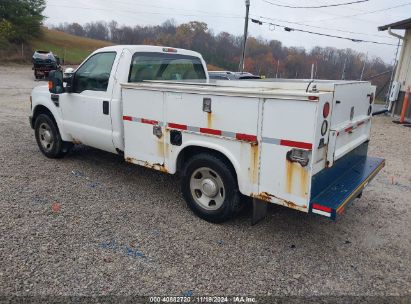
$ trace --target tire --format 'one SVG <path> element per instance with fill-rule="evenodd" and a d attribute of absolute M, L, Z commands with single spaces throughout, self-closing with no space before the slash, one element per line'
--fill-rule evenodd
<path fill-rule="evenodd" d="M 34 127 L 36 140 L 40 150 L 46 157 L 51 158 L 61 158 L 65 156 L 70 150 L 73 144 L 68 142 L 64 142 L 61 138 L 58 128 L 56 124 L 52 118 L 46 114 L 40 114 L 35 121 Z"/>
<path fill-rule="evenodd" d="M 214 155 L 206 153 L 201 153 L 190 158 L 186 163 L 182 171 L 181 186 L 181 190 L 184 198 L 189 208 L 199 217 L 209 222 L 216 223 L 221 223 L 231 219 L 236 212 L 240 210 L 240 194 L 236 177 L 230 165 L 223 159 Z"/>

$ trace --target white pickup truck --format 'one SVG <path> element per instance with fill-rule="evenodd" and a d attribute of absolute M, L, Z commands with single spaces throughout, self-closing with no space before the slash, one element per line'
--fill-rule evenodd
<path fill-rule="evenodd" d="M 206 65 L 200 54 L 190 51 L 165 47 L 143 46 L 114 46 L 98 50 L 92 54 L 74 71 L 64 77 L 60 71 L 52 72 L 49 87 L 38 87 L 33 90 L 30 120 L 41 152 L 49 158 L 63 157 L 74 144 L 83 144 L 121 155 L 128 162 L 172 174 L 180 173 L 182 193 L 189 207 L 200 217 L 211 222 L 222 222 L 233 216 L 241 207 L 241 195 L 253 197 L 253 224 L 264 217 L 268 202 L 334 219 L 345 210 L 348 204 L 361 195 L 364 187 L 384 167 L 384 160 L 367 156 L 375 88 L 368 82 L 299 80 L 237 81 L 209 81 Z"/>

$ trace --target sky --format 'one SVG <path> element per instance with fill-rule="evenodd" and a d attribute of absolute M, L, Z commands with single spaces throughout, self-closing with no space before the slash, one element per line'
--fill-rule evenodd
<path fill-rule="evenodd" d="M 368 58 L 380 57 L 387 63 L 393 63 L 398 39 L 390 36 L 387 31 L 379 32 L 377 27 L 411 17 L 411 0 L 371 0 L 360 3 L 344 6 L 321 8 L 306 8 L 300 9 L 276 6 L 272 4 L 291 6 L 318 6 L 351 2 L 356 0 L 251 0 L 250 17 L 269 23 L 261 25 L 250 22 L 249 29 L 249 35 L 270 40 L 279 40 L 286 46 L 305 47 L 308 51 L 315 46 L 343 48 L 349 48 L 368 54 Z M 179 24 L 194 20 L 205 22 L 216 34 L 223 31 L 242 36 L 244 30 L 245 0 L 90 0 L 86 1 L 78 0 L 47 0 L 47 6 L 44 13 L 47 18 L 46 25 L 55 25 L 66 22 L 76 22 L 82 24 L 93 21 L 107 21 L 115 20 L 121 25 L 158 25 L 169 19 L 174 19 Z M 314 35 L 297 31 L 287 32 L 283 28 L 267 24 L 272 23 L 298 29 L 358 39 L 369 40 L 387 43 L 395 45 L 383 45 L 368 43 L 361 43 L 340 39 Z M 396 32 L 403 34 L 400 30 Z"/>

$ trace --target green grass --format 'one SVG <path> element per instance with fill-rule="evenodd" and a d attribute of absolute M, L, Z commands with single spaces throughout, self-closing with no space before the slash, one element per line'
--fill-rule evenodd
<path fill-rule="evenodd" d="M 79 64 L 92 52 L 97 49 L 113 44 L 109 42 L 75 36 L 58 31 L 44 28 L 42 37 L 32 40 L 30 43 L 34 50 L 49 50 L 64 60 L 64 64 Z"/>

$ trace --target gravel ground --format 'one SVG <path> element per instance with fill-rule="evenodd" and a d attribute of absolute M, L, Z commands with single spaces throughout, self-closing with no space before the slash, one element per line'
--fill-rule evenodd
<path fill-rule="evenodd" d="M 0 296 L 11 295 L 28 296 L 41 295 L 170 295 L 339 296 L 343 295 L 364 296 L 409 296 L 411 289 L 411 220 L 409 211 L 411 194 L 411 129 L 393 124 L 388 116 L 374 118 L 370 155 L 387 158 L 387 166 L 366 189 L 362 198 L 356 201 L 339 221 L 332 222 L 322 218 L 275 206 L 270 207 L 268 219 L 251 228 L 249 215 L 245 212 L 234 220 L 220 225 L 211 224 L 197 218 L 188 210 L 179 192 L 179 181 L 174 177 L 125 163 L 118 156 L 79 145 L 63 160 L 48 160 L 38 151 L 33 132 L 28 123 L 29 105 L 29 93 L 33 87 L 43 83 L 35 82 L 29 66 L 0 66 L 0 161 Z"/>

